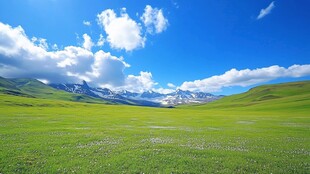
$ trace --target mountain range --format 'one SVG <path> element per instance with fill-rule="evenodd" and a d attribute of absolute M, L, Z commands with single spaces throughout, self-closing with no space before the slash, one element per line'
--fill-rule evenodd
<path fill-rule="evenodd" d="M 244 93 L 224 97 L 222 96 L 216 96 L 206 93 L 177 90 L 175 92 L 168 94 L 162 94 L 152 91 L 148 91 L 141 93 L 135 93 L 127 91 L 117 91 L 115 92 L 106 88 L 91 88 L 85 81 L 81 84 L 51 84 L 51 86 L 45 84 L 35 79 L 23 78 L 7 79 L 0 76 L 0 96 L 4 97 L 9 95 L 26 98 L 41 99 L 46 99 L 54 101 L 71 101 L 87 103 L 112 104 L 122 104 L 142 106 L 165 107 L 188 103 L 203 103 L 215 100 L 215 101 L 204 105 L 195 105 L 191 107 L 200 107 L 212 109 L 216 108 L 220 110 L 231 110 L 240 108 L 244 109 L 263 110 L 273 110 L 277 109 L 282 110 L 286 109 L 291 110 L 301 109 L 303 110 L 309 107 L 310 81 L 294 82 L 271 85 L 266 85 L 255 87 Z M 3 100 L 5 102 L 10 105 L 9 101 Z M 187 107 L 185 104 L 179 107 Z"/>
<path fill-rule="evenodd" d="M 96 88 L 90 87 L 84 80 L 81 84 L 50 84 L 50 86 L 56 89 L 61 90 L 72 93 L 78 94 L 82 94 L 96 98 L 99 98 L 104 100 L 115 101 L 119 102 L 122 101 L 129 101 L 133 103 L 138 103 L 138 105 L 154 106 L 158 105 L 165 106 L 171 106 L 183 104 L 200 103 L 207 103 L 221 98 L 224 96 L 217 96 L 209 93 L 199 92 L 184 91 L 179 89 L 174 92 L 168 94 L 164 94 L 152 91 L 147 91 L 140 93 L 131 92 L 126 90 L 118 91 L 113 91 L 107 88 Z M 123 104 L 128 104 L 127 102 Z"/>

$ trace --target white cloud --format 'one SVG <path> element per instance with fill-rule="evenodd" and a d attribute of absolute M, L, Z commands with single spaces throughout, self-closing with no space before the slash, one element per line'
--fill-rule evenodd
<path fill-rule="evenodd" d="M 177 87 L 173 84 L 171 83 L 169 83 L 166 85 L 170 88 L 175 88 Z"/>
<path fill-rule="evenodd" d="M 58 45 L 57 44 L 53 44 L 52 47 L 53 50 L 58 50 Z"/>
<path fill-rule="evenodd" d="M 92 67 L 92 71 L 86 73 L 91 77 L 97 81 L 97 84 L 101 85 L 107 84 L 113 87 L 116 87 L 124 85 L 125 81 L 124 69 L 130 66 L 130 65 L 123 61 L 122 58 L 118 58 L 115 56 L 113 56 L 109 53 L 103 52 L 105 51 L 99 50 L 101 51 L 96 52 L 94 56 L 94 63 L 90 66 Z"/>
<path fill-rule="evenodd" d="M 75 83 L 84 80 L 88 81 L 94 86 L 108 86 L 114 89 L 127 89 L 134 91 L 142 91 L 152 89 L 157 83 L 153 81 L 151 72 L 140 72 L 139 76 L 131 75 L 127 76 L 124 74 L 124 70 L 131 66 L 125 62 L 122 57 L 117 57 L 101 50 L 95 53 L 91 52 L 89 44 L 84 43 L 84 47 L 68 46 L 61 50 L 48 51 L 29 40 L 22 27 L 20 26 L 14 28 L 0 22 L 0 76 L 17 78 L 20 77 L 26 77 L 39 79 L 44 82 L 59 83 Z M 88 40 L 88 35 L 84 34 L 83 36 L 85 41 Z M 32 39 L 37 41 L 39 39 Z"/>
<path fill-rule="evenodd" d="M 84 44 L 83 42 L 83 47 L 88 50 L 91 50 L 92 46 L 94 46 L 94 43 L 92 41 L 90 36 L 85 33 L 84 35 L 83 33 Z"/>
<path fill-rule="evenodd" d="M 127 51 L 131 51 L 138 48 L 144 47 L 146 38 L 142 37 L 141 27 L 140 27 L 138 23 L 131 19 L 127 13 L 125 8 L 124 7 L 121 11 L 121 15 L 119 16 L 118 17 L 112 9 L 108 9 L 103 11 L 99 14 L 97 16 L 99 25 L 102 26 L 107 35 L 107 37 L 106 41 L 109 42 L 110 46 L 113 48 L 120 49 L 124 49 Z"/>
<path fill-rule="evenodd" d="M 46 50 L 49 48 L 48 43 L 47 45 L 47 40 L 43 38 L 40 38 L 32 37 L 31 40 L 35 45 L 40 47 Z"/>
<path fill-rule="evenodd" d="M 97 46 L 102 47 L 104 44 L 105 40 L 102 34 L 100 34 L 97 44 Z"/>
<path fill-rule="evenodd" d="M 159 88 L 155 89 L 154 87 L 152 90 L 159 93 L 164 94 L 168 94 L 174 92 L 176 91 L 173 89 Z"/>
<path fill-rule="evenodd" d="M 71 46 L 65 47 L 64 50 L 54 51 L 48 51 L 42 46 L 42 42 L 38 45 L 32 42 L 39 40 L 34 38 L 30 41 L 21 26 L 14 28 L 0 22 L 0 70 L 0 75 L 6 77 L 29 77 L 39 79 L 45 79 L 52 82 L 70 82 L 77 81 L 77 79 L 67 76 L 67 72 L 82 73 L 91 70 L 90 65 L 92 62 L 93 53 L 83 48 Z M 44 38 L 40 40 L 45 42 Z"/>
<path fill-rule="evenodd" d="M 144 24 L 147 29 L 147 32 L 151 34 L 155 32 L 156 33 L 160 33 L 164 31 L 167 28 L 168 24 L 168 20 L 164 17 L 162 9 L 158 10 L 157 8 L 153 8 L 149 5 L 146 5 L 144 12 L 140 19 L 142 20 Z"/>
<path fill-rule="evenodd" d="M 142 92 L 147 90 L 151 90 L 157 84 L 152 78 L 152 73 L 150 72 L 145 72 L 141 71 L 140 74 L 141 75 L 136 76 L 132 75 L 128 75 L 127 79 L 126 77 L 125 85 L 123 88 L 128 90 L 131 91 L 138 92 Z"/>
<path fill-rule="evenodd" d="M 142 92 L 146 91 L 153 90 L 155 91 L 154 87 L 158 84 L 152 78 L 152 74 L 149 72 L 145 72 L 141 71 L 139 75 L 129 75 L 125 77 L 123 82 L 122 85 L 117 85 L 117 86 L 109 84 L 101 84 L 100 87 L 105 88 L 109 88 L 114 90 L 117 91 L 125 90 L 133 92 Z"/>
<path fill-rule="evenodd" d="M 209 78 L 187 82 L 184 82 L 180 87 L 181 89 L 186 90 L 194 91 L 215 92 L 220 91 L 222 88 L 227 87 L 240 86 L 244 87 L 260 83 L 265 82 L 279 78 L 290 77 L 301 77 L 310 75 L 310 63 L 305 65 L 293 65 L 287 68 L 281 67 L 277 65 L 272 66 L 268 67 L 251 70 L 249 69 L 240 70 L 232 69 L 228 71 L 221 75 L 213 76 Z"/>
<path fill-rule="evenodd" d="M 257 17 L 257 21 L 258 20 L 264 17 L 270 13 L 275 6 L 274 3 L 274 1 L 270 3 L 269 6 L 264 9 L 261 9 L 260 13 Z"/>
<path fill-rule="evenodd" d="M 91 26 L 91 22 L 89 21 L 85 21 L 84 19 L 83 24 L 86 26 Z"/>

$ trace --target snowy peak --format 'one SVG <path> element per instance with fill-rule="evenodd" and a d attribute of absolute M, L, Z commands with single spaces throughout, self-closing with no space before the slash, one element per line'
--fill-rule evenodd
<path fill-rule="evenodd" d="M 143 92 L 140 97 L 143 98 L 150 98 L 148 99 L 153 98 L 157 98 L 162 97 L 165 95 L 163 94 L 152 91 L 145 91 L 147 92 Z"/>
<path fill-rule="evenodd" d="M 193 99 L 203 99 L 213 97 L 215 96 L 209 93 L 199 92 L 193 92 L 186 90 L 186 91 L 179 89 L 174 92 L 175 93 L 168 94 L 168 96 L 172 96 L 180 98 Z"/>
<path fill-rule="evenodd" d="M 140 93 L 136 93 L 125 90 L 120 91 L 116 92 L 118 94 L 124 97 L 129 98 L 134 98 L 140 95 L 138 94 Z"/>
<path fill-rule="evenodd" d="M 85 88 L 89 88 L 89 87 L 86 81 L 84 79 L 82 82 L 82 87 Z"/>
<path fill-rule="evenodd" d="M 177 91 L 173 94 L 171 95 L 178 96 L 180 98 L 192 98 L 193 96 L 192 95 L 193 93 L 189 91 L 184 91 L 180 89 L 176 90 Z"/>
<path fill-rule="evenodd" d="M 175 93 L 178 94 L 190 94 L 191 92 L 187 90 L 186 91 L 179 89 L 177 89 Z"/>

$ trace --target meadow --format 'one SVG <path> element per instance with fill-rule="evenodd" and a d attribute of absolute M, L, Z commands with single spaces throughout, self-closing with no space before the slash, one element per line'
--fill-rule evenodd
<path fill-rule="evenodd" d="M 296 109 L 263 109 L 258 105 L 246 107 L 219 107 L 217 102 L 199 106 L 182 106 L 174 108 L 153 108 L 132 106 L 82 103 L 66 101 L 30 98 L 0 94 L 0 173 L 310 173 L 310 133 L 309 100 L 300 100 L 287 104 L 294 107 L 293 103 L 303 102 L 304 106 Z M 271 107 L 276 108 L 277 106 L 263 105 L 267 108 Z M 305 95 L 304 99 L 309 99 L 309 95 Z M 282 99 L 274 99 L 274 103 Z"/>

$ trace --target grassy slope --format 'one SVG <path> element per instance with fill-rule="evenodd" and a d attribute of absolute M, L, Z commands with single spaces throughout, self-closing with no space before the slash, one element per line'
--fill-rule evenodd
<path fill-rule="evenodd" d="M 108 103 L 108 102 L 98 99 L 84 95 L 78 94 L 74 94 L 55 89 L 37 80 L 33 79 L 7 79 L 0 77 L 0 93 L 8 94 L 12 95 L 28 97 L 36 97 L 34 98 L 52 99 L 57 100 L 74 101 L 92 103 Z"/>
<path fill-rule="evenodd" d="M 264 105 L 254 97 L 246 97 L 247 95 L 232 96 L 234 101 L 240 98 L 238 105 L 231 106 L 229 97 L 222 100 L 222 107 L 216 101 L 210 105 L 191 107 L 183 107 L 171 109 L 79 103 L 73 102 L 31 98 L 0 94 L 0 173 L 123 173 L 217 173 L 308 173 L 310 166 L 310 110 L 308 106 L 309 98 L 305 85 L 295 96 L 290 95 L 295 101 L 302 100 L 299 104 L 306 108 L 294 107 L 287 107 L 287 103 L 292 104 L 286 94 L 281 98 L 273 99 L 277 104 L 268 100 Z M 247 98 L 247 102 L 241 102 L 241 97 Z M 254 102 L 253 106 L 245 104 Z M 242 107 L 243 103 L 248 107 Z M 284 93 L 280 91 L 273 93 Z M 254 95 L 253 90 L 249 91 Z M 272 110 L 272 106 L 277 109 Z M 283 101 L 282 105 L 279 101 Z"/>
<path fill-rule="evenodd" d="M 310 81 L 305 81 L 301 82 L 297 82 L 287 83 L 272 85 L 266 85 L 253 88 L 247 92 L 240 94 L 225 97 L 222 99 L 203 105 L 197 106 L 199 109 L 203 108 L 207 109 L 228 110 L 237 110 L 260 111 L 277 111 L 308 112 L 310 109 Z"/>

